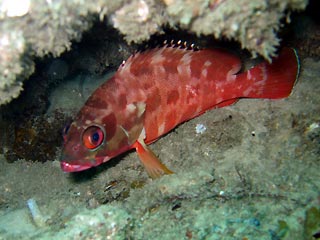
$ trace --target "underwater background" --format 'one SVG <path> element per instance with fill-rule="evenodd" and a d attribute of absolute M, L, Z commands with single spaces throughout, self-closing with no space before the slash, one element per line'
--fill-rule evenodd
<path fill-rule="evenodd" d="M 0 0 L 0 231 L 0 239 L 234 239 L 307 240 L 320 239 L 320 35 L 319 2 L 301 0 L 240 1 L 225 0 L 197 1 L 174 0 L 142 0 L 120 1 L 97 0 L 91 3 L 76 0 L 68 1 L 49 1 L 34 0 L 12 1 Z M 149 178 L 135 152 L 129 152 L 95 168 L 80 173 L 64 173 L 60 167 L 63 128 L 70 123 L 92 92 L 113 75 L 121 63 L 134 53 L 158 46 L 165 40 L 177 42 L 181 40 L 202 48 L 219 47 L 230 49 L 238 54 L 246 65 L 254 64 L 251 56 L 270 61 L 280 47 L 294 47 L 300 58 L 300 75 L 291 95 L 283 100 L 240 99 L 235 105 L 210 111 L 177 127 L 150 146 L 168 168 L 176 173 L 153 180 Z"/>

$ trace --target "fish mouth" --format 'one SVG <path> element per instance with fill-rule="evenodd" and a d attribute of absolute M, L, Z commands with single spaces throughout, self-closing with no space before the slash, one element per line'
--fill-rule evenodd
<path fill-rule="evenodd" d="M 63 161 L 61 162 L 60 163 L 61 169 L 65 172 L 77 172 L 85 170 L 90 168 L 94 166 L 86 165 L 70 164 L 70 163 Z"/>
<path fill-rule="evenodd" d="M 91 160 L 84 163 L 79 161 L 67 161 L 66 158 L 60 162 L 61 169 L 65 172 L 77 172 L 86 170 L 90 168 L 95 167 L 109 160 L 111 158 L 109 157 L 94 157 L 96 158 L 92 159 Z"/>

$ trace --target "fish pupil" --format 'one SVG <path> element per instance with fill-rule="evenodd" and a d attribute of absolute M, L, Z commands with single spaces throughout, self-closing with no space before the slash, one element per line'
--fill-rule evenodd
<path fill-rule="evenodd" d="M 100 137 L 98 132 L 94 132 L 92 136 L 93 143 L 94 142 L 100 141 L 99 140 Z"/>

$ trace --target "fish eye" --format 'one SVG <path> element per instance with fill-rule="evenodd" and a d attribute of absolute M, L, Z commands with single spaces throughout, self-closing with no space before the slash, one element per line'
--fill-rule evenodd
<path fill-rule="evenodd" d="M 82 139 L 83 145 L 87 148 L 91 150 L 98 148 L 104 141 L 105 134 L 102 128 L 98 126 L 91 126 L 84 130 L 84 131 L 82 135 Z"/>

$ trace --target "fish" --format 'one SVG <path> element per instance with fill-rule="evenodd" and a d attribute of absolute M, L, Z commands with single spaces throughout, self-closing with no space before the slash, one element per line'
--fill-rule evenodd
<path fill-rule="evenodd" d="M 88 99 L 73 121 L 65 131 L 63 136 L 64 140 L 60 164 L 63 172 L 77 172 L 97 166 L 131 149 L 135 149 L 149 176 L 154 179 L 174 172 L 165 166 L 151 150 L 148 146 L 180 124 L 198 116 L 209 110 L 232 105 L 242 98 L 255 98 L 278 99 L 285 98 L 290 95 L 298 77 L 299 69 L 299 61 L 296 51 L 291 48 L 283 48 L 277 57 L 273 59 L 272 63 L 262 62 L 247 70 L 242 71 L 242 63 L 238 56 L 226 50 L 218 49 L 200 49 L 166 44 L 167 45 L 135 53 L 120 65 L 113 77 L 98 87 Z"/>

